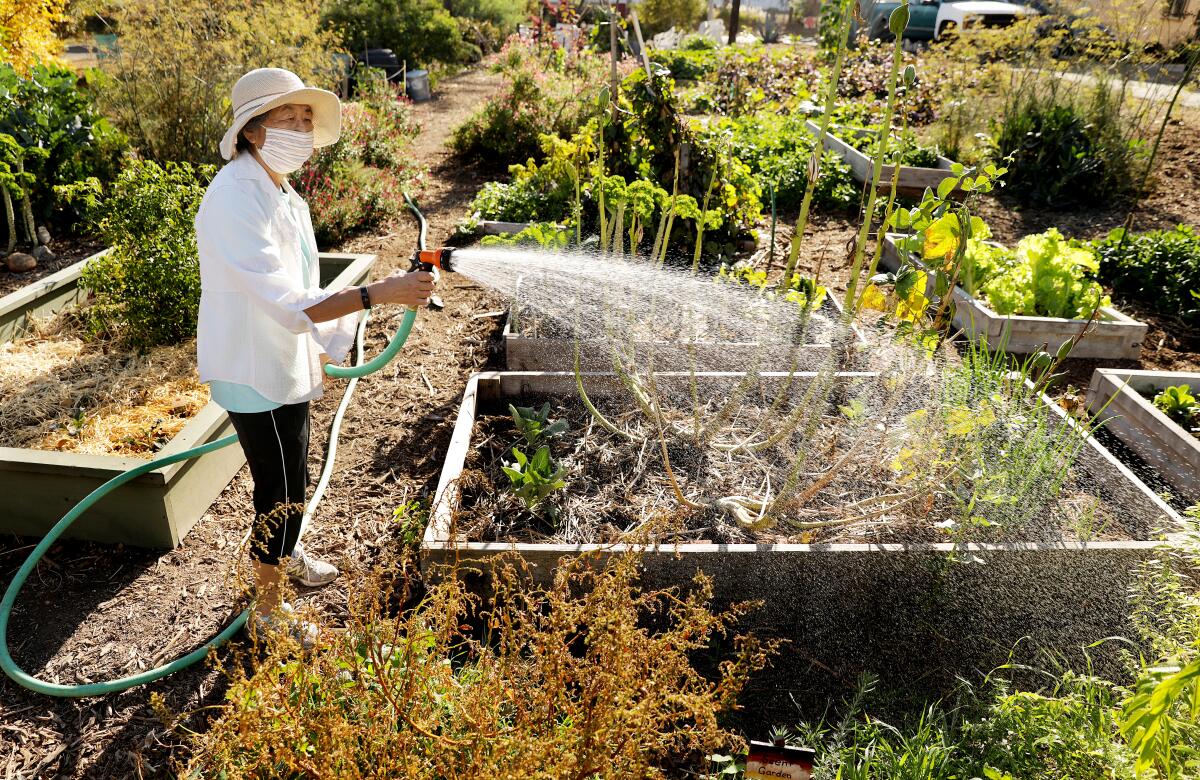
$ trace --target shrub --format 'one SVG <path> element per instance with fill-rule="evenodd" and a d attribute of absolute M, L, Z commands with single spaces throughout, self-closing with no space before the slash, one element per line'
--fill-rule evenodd
<path fill-rule="evenodd" d="M 56 65 L 34 65 L 24 77 L 10 65 L 0 65 L 0 134 L 11 136 L 20 149 L 24 170 L 32 179 L 16 196 L 28 195 L 31 214 L 38 224 L 49 224 L 60 204 L 54 193 L 54 186 L 80 181 L 93 176 L 105 181 L 116 175 L 119 159 L 127 142 L 96 110 L 87 82 L 79 80 L 71 71 Z M 73 222 L 77 215 L 65 213 L 59 221 L 63 224 Z"/>
<path fill-rule="evenodd" d="M 146 156 L 163 162 L 220 163 L 218 144 L 229 124 L 229 96 L 233 83 L 246 72 L 257 67 L 276 66 L 291 69 L 309 84 L 332 88 L 337 80 L 333 56 L 339 42 L 334 34 L 320 29 L 309 4 L 300 0 L 179 0 L 168 5 L 148 0 L 130 0 L 120 6 L 120 47 L 100 64 L 109 77 L 98 92 L 102 109 Z"/>
<path fill-rule="evenodd" d="M 605 64 L 599 56 L 584 52 L 569 62 L 560 52 L 551 49 L 544 55 L 533 46 L 513 37 L 500 53 L 500 67 L 506 78 L 506 85 L 485 104 L 483 108 L 455 130 L 450 143 L 454 151 L 467 158 L 502 164 L 518 163 L 541 155 L 539 136 L 549 132 L 568 139 L 602 109 L 597 98 L 605 82 Z"/>
<path fill-rule="evenodd" d="M 1111 285 L 1116 296 L 1133 301 L 1148 309 L 1169 317 L 1177 317 L 1182 325 L 1179 335 L 1200 333 L 1200 236 L 1192 226 L 1180 225 L 1173 229 L 1126 235 L 1124 230 L 1119 228 L 1094 245 L 1100 257 L 1099 277 L 1106 283 Z"/>
<path fill-rule="evenodd" d="M 441 63 L 453 64 L 477 60 L 480 56 L 479 48 L 465 40 L 458 21 L 436 0 L 335 0 L 325 9 L 322 20 L 325 25 L 337 31 L 350 49 L 360 51 L 366 48 L 389 48 L 410 68 Z"/>
<path fill-rule="evenodd" d="M 993 130 L 993 155 L 998 158 L 1011 157 L 1007 185 L 1016 198 L 1027 204 L 1058 207 L 1105 203 L 1131 191 L 1142 159 L 1141 145 L 1136 139 L 1138 129 L 1122 113 L 1120 98 L 1114 97 L 1111 82 L 1104 80 L 1088 93 L 1085 89 L 1071 94 L 1060 92 L 1055 78 L 1048 88 L 1031 85 L 1014 90 Z"/>
<path fill-rule="evenodd" d="M 216 171 L 210 166 L 193 167 L 185 163 L 168 163 L 163 167 L 151 161 L 133 160 L 104 191 L 96 178 L 64 189 L 64 194 L 85 204 L 86 215 L 96 232 L 113 247 L 110 253 L 85 265 L 79 284 L 94 294 L 93 304 L 86 311 L 92 333 L 110 336 L 142 352 L 155 346 L 179 343 L 195 336 L 200 294 L 200 274 L 193 222 L 208 181 Z"/>
<path fill-rule="evenodd" d="M 316 239 L 321 246 L 335 245 L 356 233 L 385 225 L 398 217 L 405 207 L 403 195 L 405 185 L 417 172 L 409 154 L 412 136 L 417 132 L 409 102 L 377 71 L 369 70 L 359 77 L 359 101 L 344 104 L 342 134 L 338 142 L 317 152 L 295 181 L 296 190 L 308 201 Z"/>
<path fill-rule="evenodd" d="M 63 21 L 64 0 L 6 0 L 0 8 L 0 62 L 12 65 L 23 74 L 38 62 L 46 60 L 54 54 L 59 45 L 55 35 L 55 27 Z"/>
<path fill-rule="evenodd" d="M 718 724 L 718 716 L 732 709 L 749 676 L 763 665 L 770 651 L 753 638 L 734 639 L 730 658 L 707 680 L 692 665 L 747 610 L 739 605 L 721 614 L 712 613 L 710 581 L 699 576 L 685 592 L 642 590 L 634 558 L 626 557 L 604 567 L 587 558 L 561 563 L 550 586 L 537 589 L 510 560 L 494 564 L 495 598 L 483 603 L 469 595 L 460 577 L 441 577 L 414 608 L 397 615 L 386 609 L 389 597 L 402 603 L 412 597 L 407 572 L 382 571 L 352 596 L 347 630 L 322 633 L 315 650 L 298 659 L 286 637 L 269 638 L 261 662 L 229 665 L 230 686 L 207 733 L 195 734 L 189 777 L 305 777 L 446 779 L 541 777 L 634 778 L 665 776 L 668 768 L 702 764 L 706 755 L 745 744 Z M 473 621 L 489 627 L 482 634 L 471 631 Z"/>

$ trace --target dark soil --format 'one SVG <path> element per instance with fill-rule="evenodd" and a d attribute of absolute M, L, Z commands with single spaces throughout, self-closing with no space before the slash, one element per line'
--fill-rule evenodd
<path fill-rule="evenodd" d="M 8 270 L 7 265 L 0 261 L 0 298 L 5 296 L 84 259 L 104 249 L 104 244 L 93 238 L 85 237 L 54 238 L 49 248 L 56 254 L 55 259 L 48 262 L 39 262 L 38 266 L 32 270 L 24 273 L 15 273 Z M 18 247 L 16 251 L 27 251 L 28 248 Z"/>
<path fill-rule="evenodd" d="M 248 470 L 243 468 L 177 550 L 168 553 L 76 542 L 55 545 L 22 591 L 9 632 L 14 657 L 27 671 L 60 683 L 125 675 L 183 654 L 227 622 L 236 611 L 239 547 L 252 513 Z M 440 287 L 446 310 L 422 312 L 399 361 L 361 382 L 344 423 L 335 470 L 326 496 L 304 537 L 308 550 L 339 565 L 343 575 L 333 586 L 299 596 L 299 602 L 316 607 L 334 627 L 345 613 L 346 596 L 370 567 L 404 544 L 392 510 L 409 501 L 431 498 L 467 375 L 485 365 L 500 319 L 489 314 L 501 306 L 490 292 L 449 274 Z M 150 703 L 155 695 L 190 729 L 202 727 L 210 705 L 220 703 L 224 686 L 220 672 L 201 664 L 155 684 L 98 699 L 57 700 L 31 694 L 3 678 L 0 682 L 0 766 L 8 777 L 172 777 L 171 761 L 184 755 L 186 737 L 160 721 Z M 429 221 L 429 245 L 447 241 L 480 180 L 476 172 L 449 159 L 442 146 L 449 132 L 495 88 L 495 76 L 471 72 L 442 82 L 436 99 L 416 107 L 423 131 L 414 145 L 414 155 L 429 166 L 416 195 Z M 406 266 L 418 234 L 412 220 L 405 220 L 387 235 L 353 240 L 344 250 L 379 253 L 375 277 Z M 310 469 L 315 482 L 330 422 L 345 385 L 329 380 L 324 398 L 314 404 Z M 36 540 L 9 537 L 0 542 L 0 584 L 5 585 Z M 397 325 L 402 312 L 380 312 L 368 327 L 366 355 L 378 354 Z"/>

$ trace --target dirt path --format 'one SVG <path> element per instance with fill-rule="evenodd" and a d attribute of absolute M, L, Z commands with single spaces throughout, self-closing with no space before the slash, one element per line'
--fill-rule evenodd
<path fill-rule="evenodd" d="M 54 681 L 71 682 L 127 675 L 182 654 L 227 621 L 235 610 L 237 554 L 251 515 L 250 480 L 244 467 L 180 547 L 165 554 L 84 543 L 65 543 L 54 547 L 23 592 L 9 630 L 15 658 L 27 669 Z M 486 363 L 499 319 L 476 314 L 497 310 L 499 303 L 488 291 L 448 275 L 441 291 L 446 310 L 422 312 L 400 361 L 361 382 L 345 422 L 332 485 L 304 537 L 308 549 L 339 564 L 344 576 L 327 589 L 300 595 L 299 602 L 316 607 L 334 625 L 344 613 L 348 589 L 388 549 L 402 544 L 392 510 L 408 501 L 431 497 L 466 376 Z M 0 683 L 0 774 L 5 778 L 80 777 L 109 778 L 169 776 L 170 761 L 181 754 L 180 738 L 157 717 L 150 701 L 155 694 L 190 728 L 203 727 L 204 707 L 220 702 L 224 690 L 220 673 L 200 665 L 153 685 L 96 700 L 53 700 L 29 694 L 4 678 Z M 495 75 L 472 71 L 440 84 L 437 99 L 415 107 L 422 129 L 412 153 L 429 167 L 415 194 L 428 217 L 430 246 L 447 241 L 480 181 L 478 172 L 450 160 L 444 145 L 452 130 L 498 85 Z M 405 266 L 416 241 L 416 227 L 407 219 L 386 236 L 355 240 L 345 249 L 379 253 L 375 276 Z M 314 405 L 311 472 L 315 481 L 328 427 L 345 385 L 331 380 L 324 398 Z M 21 562 L 31 541 L 11 538 L 0 542 L 0 581 L 5 583 Z M 398 324 L 400 312 L 379 313 L 368 330 L 367 354 L 378 353 Z"/>

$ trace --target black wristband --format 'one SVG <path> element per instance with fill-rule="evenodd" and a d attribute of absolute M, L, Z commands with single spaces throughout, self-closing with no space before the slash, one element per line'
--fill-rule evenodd
<path fill-rule="evenodd" d="M 359 287 L 362 303 L 364 309 L 370 309 L 372 305 L 367 286 Z"/>

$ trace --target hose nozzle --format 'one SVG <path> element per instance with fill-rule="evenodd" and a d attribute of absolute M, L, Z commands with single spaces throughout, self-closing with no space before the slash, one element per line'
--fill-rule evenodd
<path fill-rule="evenodd" d="M 453 272 L 452 257 L 453 248 L 446 247 L 432 250 L 417 250 L 412 257 L 410 270 L 432 272 L 436 269 Z"/>

